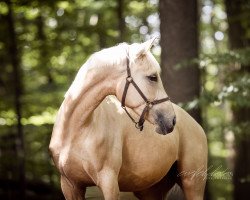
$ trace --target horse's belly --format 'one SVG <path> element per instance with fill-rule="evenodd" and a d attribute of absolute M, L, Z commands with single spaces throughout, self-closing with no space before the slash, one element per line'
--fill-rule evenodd
<path fill-rule="evenodd" d="M 142 162 L 139 164 L 135 163 L 129 166 L 128 165 L 122 166 L 119 176 L 119 188 L 123 191 L 139 191 L 148 188 L 161 180 L 167 173 L 175 161 L 175 159 L 168 159 L 170 160 L 164 162 L 158 163 L 150 163 Z"/>
<path fill-rule="evenodd" d="M 137 174 L 137 173 L 130 170 L 121 170 L 119 176 L 119 187 L 121 191 L 141 191 L 148 188 L 158 182 L 166 175 L 169 170 L 171 166 L 172 165 L 169 165 L 162 169 L 157 169 L 157 168 L 150 170 L 147 172 L 146 173 L 141 171 Z"/>

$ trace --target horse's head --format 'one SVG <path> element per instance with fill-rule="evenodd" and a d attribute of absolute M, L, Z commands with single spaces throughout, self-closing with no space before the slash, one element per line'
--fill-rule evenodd
<path fill-rule="evenodd" d="M 127 61 L 126 68 L 124 68 L 122 75 L 116 89 L 116 95 L 121 102 L 124 101 L 125 106 L 130 108 L 142 118 L 142 112 L 146 120 L 157 126 L 156 131 L 160 134 L 166 134 L 172 132 L 174 128 L 176 122 L 176 118 L 172 104 L 167 97 L 168 97 L 164 89 L 160 76 L 160 67 L 158 63 L 154 57 L 150 52 L 154 39 L 152 39 L 141 44 L 135 44 L 129 45 L 127 52 L 128 59 Z M 131 78 L 128 78 L 128 67 L 131 74 Z M 126 90 L 126 83 L 128 86 L 126 94 L 124 94 L 124 90 Z M 137 89 L 141 90 L 142 94 Z M 125 102 L 123 99 L 125 95 L 125 98 Z M 145 95 L 146 99 L 142 97 Z M 137 84 L 138 88 L 135 88 Z M 131 81 L 132 78 L 133 83 Z"/>

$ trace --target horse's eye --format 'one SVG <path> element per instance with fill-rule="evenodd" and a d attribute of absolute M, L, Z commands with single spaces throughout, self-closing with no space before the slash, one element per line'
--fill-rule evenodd
<path fill-rule="evenodd" d="M 157 75 L 149 75 L 151 76 L 147 76 L 148 79 L 153 82 L 157 82 L 158 80 Z"/>

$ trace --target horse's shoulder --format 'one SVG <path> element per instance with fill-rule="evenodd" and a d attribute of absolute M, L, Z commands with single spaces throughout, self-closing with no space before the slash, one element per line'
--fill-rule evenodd
<path fill-rule="evenodd" d="M 123 121 L 125 116 L 120 104 L 120 103 L 116 98 L 115 96 L 107 96 L 96 109 L 96 110 L 94 111 L 95 119 L 101 121 L 99 122 L 104 123 L 106 122 L 112 124 L 116 122 L 117 124 L 119 120 L 120 121 Z"/>

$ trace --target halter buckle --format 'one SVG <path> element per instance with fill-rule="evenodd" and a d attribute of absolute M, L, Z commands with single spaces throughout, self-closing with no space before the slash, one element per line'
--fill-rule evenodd
<path fill-rule="evenodd" d="M 130 84 L 133 80 L 134 79 L 130 76 L 127 76 L 129 77 L 126 77 L 126 79 Z"/>
<path fill-rule="evenodd" d="M 151 109 L 153 106 L 152 102 L 148 101 L 146 103 L 147 107 Z"/>
<path fill-rule="evenodd" d="M 141 132 L 143 129 L 143 125 L 139 125 L 138 121 L 137 123 L 136 121 L 135 126 L 138 130 L 139 128 Z"/>

